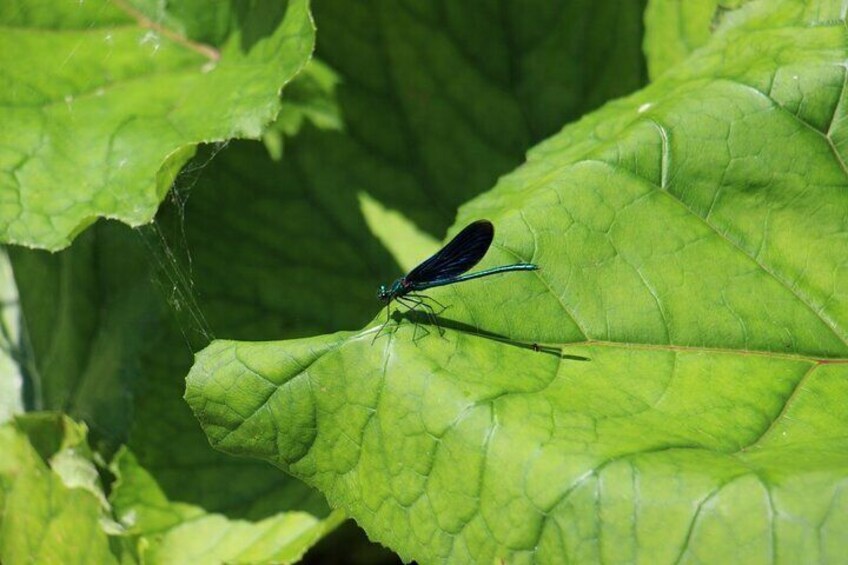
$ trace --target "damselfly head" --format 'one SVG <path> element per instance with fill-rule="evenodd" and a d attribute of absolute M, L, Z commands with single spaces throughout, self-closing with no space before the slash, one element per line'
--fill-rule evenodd
<path fill-rule="evenodd" d="M 377 294 L 378 299 L 384 302 L 388 302 L 390 299 L 390 293 L 385 285 L 380 285 Z"/>

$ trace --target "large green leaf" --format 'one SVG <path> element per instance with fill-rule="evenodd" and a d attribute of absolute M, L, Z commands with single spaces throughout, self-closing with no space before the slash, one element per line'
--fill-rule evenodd
<path fill-rule="evenodd" d="M 231 3 L 218 3 L 215 9 L 188 0 L 164 3 L 151 1 L 134 3 L 102 0 L 33 5 L 25 0 L 14 0 L 0 6 L 0 85 L 0 147 L 0 237 L 2 241 L 55 250 L 66 246 L 77 233 L 104 215 L 136 226 L 150 221 L 177 173 L 199 143 L 238 137 L 259 137 L 263 127 L 277 115 L 280 88 L 297 73 L 312 53 L 314 32 L 305 0 L 261 1 L 246 9 Z"/>
<path fill-rule="evenodd" d="M 848 475 L 848 186 L 844 165 L 846 28 L 837 3 L 786 2 L 752 2 L 723 17 L 711 40 L 645 90 L 592 114 L 534 149 L 526 164 L 460 211 L 457 229 L 473 218 L 488 217 L 497 225 L 496 241 L 481 267 L 526 260 L 540 264 L 539 272 L 511 274 L 431 291 L 448 309 L 441 315 L 445 332 L 414 341 L 412 319 L 372 344 L 378 319 L 365 331 L 270 343 L 217 341 L 199 355 L 188 379 L 186 397 L 216 448 L 232 453 L 264 458 L 323 490 L 332 504 L 343 507 L 375 538 L 412 560 L 551 562 L 562 560 L 794 562 L 840 560 L 848 522 L 848 501 L 842 488 Z"/>

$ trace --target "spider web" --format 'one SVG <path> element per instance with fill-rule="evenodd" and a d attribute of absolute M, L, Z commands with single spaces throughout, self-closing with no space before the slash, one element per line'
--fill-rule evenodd
<path fill-rule="evenodd" d="M 216 337 L 201 305 L 195 285 L 194 265 L 186 228 L 186 212 L 188 201 L 204 170 L 220 152 L 228 146 L 229 141 L 212 144 L 203 150 L 180 171 L 153 222 L 135 229 L 147 251 L 152 267 L 151 280 L 159 289 L 168 307 L 174 315 L 187 346 L 193 351 L 208 344 Z"/>

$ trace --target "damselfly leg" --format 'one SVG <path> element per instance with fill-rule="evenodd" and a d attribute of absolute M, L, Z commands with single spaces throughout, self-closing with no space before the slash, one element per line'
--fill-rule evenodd
<path fill-rule="evenodd" d="M 435 299 L 425 295 L 411 293 L 395 298 L 396 302 L 403 305 L 411 312 L 422 312 L 427 318 L 430 323 L 438 329 L 440 335 L 444 335 L 444 331 L 438 322 L 437 315 L 444 311 L 447 307 Z M 390 304 L 386 304 L 386 319 L 372 339 L 372 345 L 376 340 L 391 321 L 390 310 Z M 418 333 L 419 329 L 424 333 L 421 337 L 429 335 L 430 331 L 413 319 L 414 325 L 413 342 L 419 339 Z M 428 300 L 436 304 L 439 308 L 438 314 L 434 307 L 426 301 Z"/>
<path fill-rule="evenodd" d="M 439 327 L 432 306 L 431 306 L 419 298 L 409 295 L 398 298 L 398 301 L 408 308 L 410 312 L 414 312 L 423 311 L 430 321 L 430 322 Z M 414 324 L 413 341 L 417 341 L 419 328 L 424 332 L 423 338 L 431 332 L 421 325 L 417 321 L 413 320 Z"/>
<path fill-rule="evenodd" d="M 417 300 L 417 304 L 424 309 L 430 321 L 437 329 L 440 336 L 444 337 L 444 328 L 439 324 L 437 315 L 438 316 L 448 308 L 430 296 L 413 293 L 406 296 L 411 299 Z M 436 312 L 432 305 L 428 304 L 425 300 L 429 300 L 436 304 L 439 308 L 439 312 Z"/>
<path fill-rule="evenodd" d="M 372 340 L 372 345 L 381 334 L 386 327 L 390 321 L 390 303 L 387 303 L 385 308 L 386 314 L 386 320 L 380 327 L 377 332 L 374 336 Z"/>
<path fill-rule="evenodd" d="M 411 293 L 407 296 L 416 298 L 422 301 L 429 300 L 436 304 L 439 308 L 438 314 L 443 313 L 448 307 L 443 304 L 434 298 L 430 296 L 416 293 Z"/>

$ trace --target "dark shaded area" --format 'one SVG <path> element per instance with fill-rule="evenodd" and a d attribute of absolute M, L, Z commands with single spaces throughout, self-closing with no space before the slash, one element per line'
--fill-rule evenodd
<path fill-rule="evenodd" d="M 106 454 L 110 454 L 126 440 L 132 424 L 132 395 L 140 375 L 138 358 L 146 342 L 157 331 L 157 321 L 162 311 L 160 298 L 150 291 L 148 267 L 144 252 L 130 229 L 116 222 L 101 221 L 80 236 L 70 248 L 56 254 L 14 246 L 7 247 L 19 293 L 24 327 L 23 340 L 19 349 L 23 363 L 25 407 L 29 410 L 55 410 L 87 423 L 91 431 L 90 437 Z"/>
<path fill-rule="evenodd" d="M 108 460 L 122 443 L 127 443 L 144 467 L 152 473 L 171 500 L 191 503 L 236 518 L 260 519 L 287 509 L 305 510 L 321 516 L 329 512 L 322 495 L 267 463 L 251 459 L 234 458 L 213 450 L 182 397 L 185 377 L 193 361 L 193 349 L 206 345 L 210 337 L 196 319 L 204 313 L 195 300 L 194 271 L 187 264 L 191 252 L 181 239 L 183 223 L 166 221 L 134 231 L 118 222 L 101 221 L 78 238 L 70 248 L 54 254 L 15 247 L 8 248 L 19 292 L 25 327 L 27 410 L 57 410 L 88 424 L 90 442 Z M 182 201 L 175 197 L 163 206 L 162 217 L 179 218 Z"/>
<path fill-rule="evenodd" d="M 21 431 L 25 433 L 32 446 L 46 464 L 61 448 L 61 441 L 64 435 L 64 423 L 59 415 L 52 413 L 41 413 L 31 415 L 25 418 L 20 418 L 15 421 L 15 426 Z"/>
<path fill-rule="evenodd" d="M 273 34 L 284 17 L 289 4 L 287 0 L 250 0 L 246 2 L 236 2 L 233 6 L 238 24 L 237 28 L 241 31 L 241 47 L 246 54 L 258 41 Z"/>
<path fill-rule="evenodd" d="M 165 209 L 157 220 L 166 244 L 178 253 L 179 271 L 190 274 L 190 288 L 186 288 L 184 303 L 195 300 L 205 321 L 180 309 L 188 329 L 202 339 L 207 332 L 224 339 L 269 340 L 306 336 L 362 327 L 380 308 L 374 296 L 378 282 L 396 277 L 400 270 L 392 257 L 372 235 L 361 214 L 357 193 L 343 189 L 351 173 L 342 168 L 328 167 L 321 151 L 304 151 L 300 142 L 312 144 L 320 134 L 309 126 L 287 148 L 284 160 L 272 161 L 261 142 L 234 141 L 212 158 L 213 148 L 203 148 L 195 162 L 206 163 L 193 178 L 180 179 L 191 191 Z"/>
<path fill-rule="evenodd" d="M 146 346 L 141 362 L 147 377 L 140 385 L 135 399 L 136 424 L 129 442 L 140 463 L 154 475 L 171 500 L 193 503 L 233 518 L 258 520 L 286 510 L 302 510 L 321 517 L 329 513 L 323 495 L 266 462 L 248 458 L 235 458 L 212 449 L 182 397 L 185 387 L 184 379 L 193 361 L 193 352 L 207 345 L 215 337 L 274 339 L 286 334 L 285 322 L 294 313 L 274 309 L 276 302 L 261 303 L 260 296 L 279 296 L 281 303 L 291 299 L 291 290 L 285 291 L 285 281 L 293 278 L 291 257 L 277 258 L 269 250 L 285 254 L 287 247 L 275 224 L 249 233 L 240 233 L 265 212 L 270 217 L 288 206 L 299 209 L 292 201 L 262 194 L 266 187 L 260 181 L 253 185 L 253 198 L 247 198 L 228 182 L 232 169 L 241 172 L 240 166 L 273 180 L 280 165 L 271 161 L 259 142 L 238 142 L 226 147 L 204 147 L 181 175 L 176 188 L 161 208 L 155 224 L 136 230 L 137 242 L 145 248 L 151 271 L 149 287 L 167 307 L 159 332 Z M 259 240 L 266 233 L 277 239 L 266 245 Z M 245 314 L 243 308 L 255 305 L 257 310 Z M 190 471 L 193 481 L 185 481 L 186 473 Z M 224 298 L 216 294 L 220 288 Z"/>
<path fill-rule="evenodd" d="M 350 171 L 350 180 L 338 190 L 363 190 L 385 205 L 400 212 L 439 239 L 452 222 L 458 206 L 494 185 L 498 177 L 520 165 L 528 148 L 562 128 L 566 124 L 611 99 L 632 92 L 647 81 L 647 68 L 641 52 L 643 0 L 612 2 L 530 0 L 449 2 L 376 0 L 357 2 L 318 0 L 312 4 L 318 33 L 316 55 L 338 72 L 342 80 L 337 92 L 345 132 L 323 132 L 317 142 L 329 155 L 328 165 Z M 367 170 L 370 174 L 359 179 L 356 170 Z"/>
<path fill-rule="evenodd" d="M 396 565 L 403 563 L 395 553 L 381 545 L 369 540 L 365 532 L 352 520 L 347 520 L 330 534 L 321 540 L 317 545 L 310 549 L 300 562 L 306 565 Z"/>

